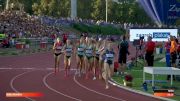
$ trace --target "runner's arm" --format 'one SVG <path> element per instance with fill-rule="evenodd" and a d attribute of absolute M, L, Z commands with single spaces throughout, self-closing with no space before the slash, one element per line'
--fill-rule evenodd
<path fill-rule="evenodd" d="M 55 52 L 56 47 L 56 43 L 54 43 L 53 48 L 53 52 Z"/>
<path fill-rule="evenodd" d="M 103 51 L 105 47 L 103 47 L 98 51 L 99 53 Z"/>
<path fill-rule="evenodd" d="M 64 45 L 61 51 L 62 53 L 66 53 L 65 52 L 66 45 Z"/>

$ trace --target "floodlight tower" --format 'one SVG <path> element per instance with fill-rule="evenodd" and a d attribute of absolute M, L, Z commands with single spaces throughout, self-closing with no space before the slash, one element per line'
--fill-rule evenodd
<path fill-rule="evenodd" d="M 107 24 L 108 16 L 108 0 L 106 0 L 106 22 Z"/>
<path fill-rule="evenodd" d="M 77 0 L 71 0 L 71 18 L 74 19 L 77 17 Z"/>
<path fill-rule="evenodd" d="M 6 10 L 9 9 L 9 1 L 11 0 L 6 0 Z"/>

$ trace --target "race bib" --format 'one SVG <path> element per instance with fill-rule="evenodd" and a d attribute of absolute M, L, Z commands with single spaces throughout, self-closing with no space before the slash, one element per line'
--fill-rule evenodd
<path fill-rule="evenodd" d="M 106 54 L 106 57 L 109 58 L 113 58 L 114 56 L 114 54 Z"/>
<path fill-rule="evenodd" d="M 83 48 L 78 48 L 78 51 L 83 51 Z"/>
<path fill-rule="evenodd" d="M 62 48 L 63 47 L 60 46 L 56 47 L 56 49 L 61 50 Z"/>
<path fill-rule="evenodd" d="M 88 54 L 91 54 L 92 52 L 92 50 L 86 50 L 87 55 Z"/>
<path fill-rule="evenodd" d="M 72 52 L 72 49 L 70 48 L 65 50 L 67 51 L 65 52 Z"/>
<path fill-rule="evenodd" d="M 66 56 L 71 56 L 71 53 L 66 53 Z"/>

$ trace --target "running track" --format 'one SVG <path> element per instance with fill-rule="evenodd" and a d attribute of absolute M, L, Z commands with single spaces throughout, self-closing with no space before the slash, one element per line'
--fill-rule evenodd
<path fill-rule="evenodd" d="M 55 75 L 52 68 L 53 68 L 54 64 L 53 57 L 51 52 L 47 52 L 49 53 L 42 53 L 30 55 L 22 56 L 4 57 L 0 57 L 0 101 L 138 101 L 136 100 L 143 101 L 159 101 L 159 99 L 157 99 L 133 93 L 117 87 L 111 85 L 109 90 L 104 90 L 105 86 L 103 80 L 97 80 L 93 81 L 92 79 L 84 80 L 84 76 L 80 77 L 75 76 L 74 73 L 75 71 L 71 70 L 71 73 L 69 77 L 65 78 L 64 79 L 64 74 L 62 70 L 63 68 L 63 58 L 61 59 L 62 61 L 60 66 L 61 70 L 60 72 Z M 45 95 L 44 96 L 39 98 L 8 98 L 5 96 L 7 92 L 41 92 Z M 73 57 L 72 68 L 76 68 L 76 63 L 74 58 Z M 135 53 L 136 52 L 131 50 L 134 48 L 130 48 L 131 55 Z"/>

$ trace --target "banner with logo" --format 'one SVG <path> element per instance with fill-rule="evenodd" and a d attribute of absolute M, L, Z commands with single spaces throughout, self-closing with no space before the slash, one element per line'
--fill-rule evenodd
<path fill-rule="evenodd" d="M 149 16 L 156 22 L 166 24 L 168 25 L 173 24 L 177 21 L 176 20 L 180 18 L 180 0 L 139 0 L 139 2 Z"/>
<path fill-rule="evenodd" d="M 154 39 L 151 40 L 156 41 L 168 41 L 168 39 L 170 36 L 171 35 L 177 37 L 178 30 L 176 29 L 130 29 L 130 41 L 134 41 L 136 39 L 140 39 L 140 37 L 144 36 L 145 41 L 147 41 L 147 37 L 150 36 Z"/>

